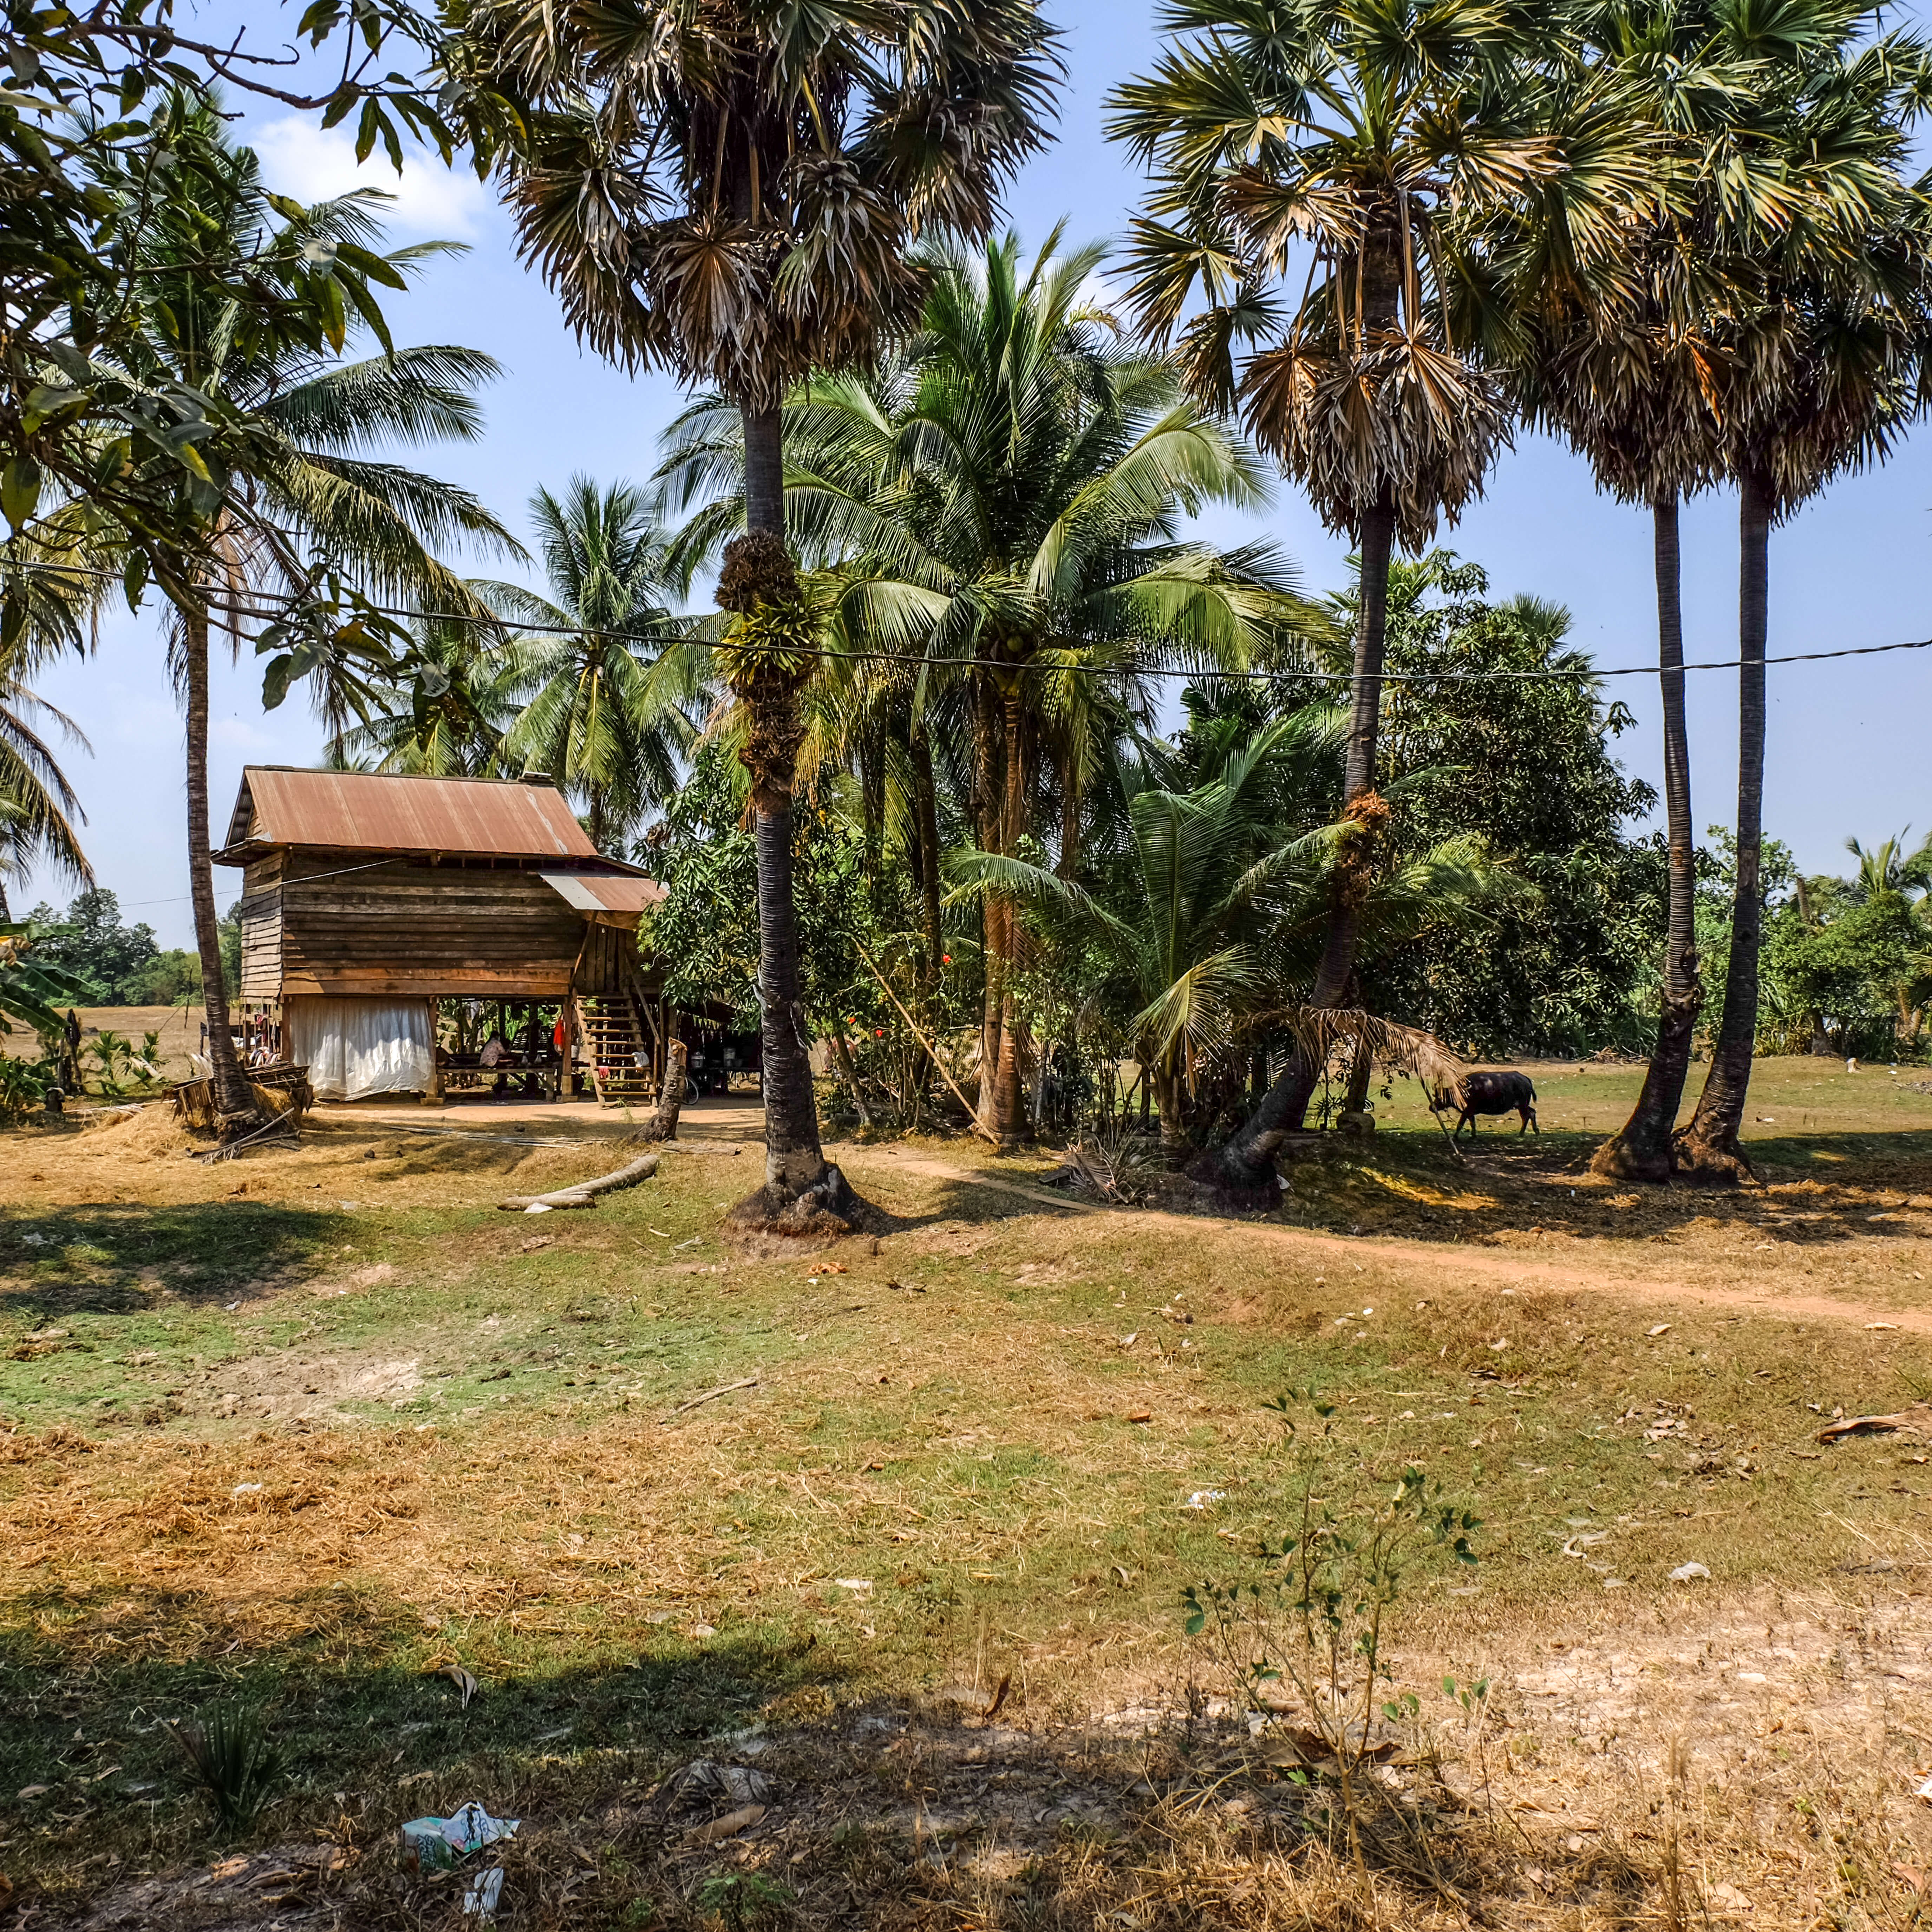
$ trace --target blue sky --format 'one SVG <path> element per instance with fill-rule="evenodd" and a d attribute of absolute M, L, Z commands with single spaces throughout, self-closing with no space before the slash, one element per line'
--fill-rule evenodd
<path fill-rule="evenodd" d="M 414 164 L 400 182 L 383 166 L 361 178 L 398 191 L 392 240 L 452 236 L 470 244 L 467 256 L 434 266 L 417 290 L 388 305 L 398 342 L 454 342 L 490 351 L 508 374 L 486 398 L 488 430 L 480 443 L 424 453 L 422 464 L 468 484 L 519 530 L 530 490 L 583 470 L 601 479 L 646 476 L 680 395 L 662 376 L 628 377 L 577 348 L 542 285 L 516 263 L 502 219 L 473 178 Z M 1765 823 L 1808 871 L 1842 870 L 1844 838 L 1881 838 L 1907 824 L 1932 831 L 1932 764 L 1926 752 L 1928 652 L 1773 669 Z M 107 622 L 97 657 L 50 670 L 40 688 L 86 732 L 93 748 L 68 760 L 89 815 L 85 838 L 100 878 L 167 944 L 190 945 L 180 715 L 161 669 L 158 626 L 122 612 Z M 1584 465 L 1545 440 L 1527 438 L 1498 466 L 1484 499 L 1442 541 L 1487 567 L 1495 594 L 1530 591 L 1570 607 L 1574 640 L 1604 667 L 1654 662 L 1654 610 L 1648 517 L 1596 494 Z M 1932 523 L 1932 431 L 1921 430 L 1883 471 L 1845 480 L 1772 538 L 1772 652 L 1892 642 L 1932 634 L 1924 562 Z M 1029 165 L 1009 201 L 1013 225 L 1034 243 L 1064 218 L 1075 241 L 1118 235 L 1139 191 L 1132 170 L 1101 135 L 1102 101 L 1109 87 L 1147 65 L 1156 44 L 1147 0 L 1046 0 L 1066 35 L 1070 72 L 1058 143 Z M 215 830 L 220 834 L 244 763 L 313 764 L 320 733 L 298 702 L 264 715 L 253 666 L 217 674 L 212 750 Z M 1735 655 L 1736 500 L 1726 493 L 1688 506 L 1684 518 L 1687 645 L 1694 659 Z M 1690 680 L 1694 802 L 1698 826 L 1731 820 L 1735 784 L 1736 674 L 1712 670 Z M 244 122 L 277 186 L 305 199 L 340 191 L 358 179 L 349 141 L 276 112 Z M 1273 534 L 1319 591 L 1342 581 L 1346 550 L 1286 484 L 1264 517 L 1210 526 L 1216 536 Z M 1610 683 L 1640 720 L 1618 748 L 1631 771 L 1658 783 L 1660 766 L 1654 677 Z M 30 879 L 12 893 L 16 908 L 67 894 L 58 881 Z M 224 904 L 238 874 L 218 875 Z"/>

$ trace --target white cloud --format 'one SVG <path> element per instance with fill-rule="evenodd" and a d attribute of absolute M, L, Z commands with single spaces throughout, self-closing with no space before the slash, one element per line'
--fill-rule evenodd
<path fill-rule="evenodd" d="M 236 716 L 211 720 L 208 737 L 212 746 L 250 753 L 281 748 L 278 737 L 255 722 Z M 304 736 L 313 736 L 312 729 Z"/>
<path fill-rule="evenodd" d="M 472 237 L 485 222 L 491 205 L 486 188 L 463 167 L 446 168 L 434 156 L 406 152 L 403 172 L 398 176 L 380 146 L 364 164 L 356 164 L 352 135 L 346 128 L 323 130 L 314 120 L 291 116 L 274 122 L 253 133 L 251 144 L 260 157 L 268 186 L 305 203 L 332 198 L 356 188 L 376 188 L 394 197 L 382 212 L 386 226 L 423 238 L 461 239 Z"/>

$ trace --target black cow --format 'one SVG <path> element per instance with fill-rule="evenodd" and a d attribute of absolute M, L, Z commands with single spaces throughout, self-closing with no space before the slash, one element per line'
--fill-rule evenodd
<path fill-rule="evenodd" d="M 1438 1090 L 1431 1096 L 1430 1106 L 1432 1112 L 1456 1111 L 1459 1114 L 1455 1136 L 1466 1125 L 1474 1136 L 1477 1115 L 1499 1115 L 1517 1110 L 1522 1119 L 1520 1135 L 1533 1128 L 1540 1135 L 1534 1106 L 1536 1092 L 1528 1076 L 1517 1071 L 1474 1071 L 1461 1074 L 1454 1085 Z"/>

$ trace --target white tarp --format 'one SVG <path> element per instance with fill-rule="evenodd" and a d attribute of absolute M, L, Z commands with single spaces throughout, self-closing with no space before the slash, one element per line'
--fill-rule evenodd
<path fill-rule="evenodd" d="M 432 1083 L 432 1046 L 428 1002 L 422 999 L 393 1002 L 368 999 L 300 998 L 288 1002 L 291 1059 L 308 1067 L 308 1077 L 319 1100 L 351 1100 L 386 1094 L 428 1092 Z"/>

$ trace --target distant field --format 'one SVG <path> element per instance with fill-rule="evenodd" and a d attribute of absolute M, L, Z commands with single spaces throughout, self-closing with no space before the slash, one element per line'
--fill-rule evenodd
<path fill-rule="evenodd" d="M 144 1033 L 152 1030 L 159 1034 L 165 1075 L 172 1080 L 190 1078 L 188 1054 L 198 1049 L 205 1014 L 200 1006 L 111 1006 L 76 1008 L 86 1037 L 91 1038 L 106 1030 L 128 1036 L 138 1052 Z M 11 1034 L 0 1035 L 0 1052 L 30 1058 L 37 1058 L 40 1050 L 37 1038 L 23 1028 L 16 1028 Z"/>

